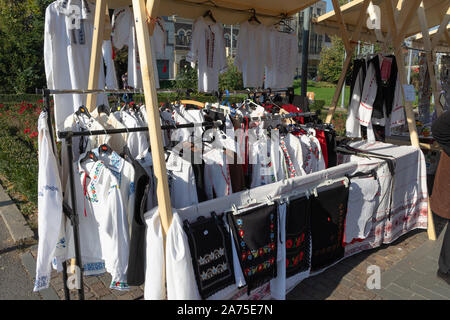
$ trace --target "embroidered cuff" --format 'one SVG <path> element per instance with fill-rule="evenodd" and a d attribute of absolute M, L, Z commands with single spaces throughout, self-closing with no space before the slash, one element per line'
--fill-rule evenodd
<path fill-rule="evenodd" d="M 49 279 L 50 279 L 49 275 L 45 275 L 43 276 L 38 276 L 36 277 L 33 291 L 36 292 L 41 290 L 46 289 L 49 287 Z"/>
<path fill-rule="evenodd" d="M 113 281 L 112 280 L 110 287 L 110 289 L 113 289 L 121 291 L 129 290 L 129 286 L 128 286 L 127 282 Z"/>

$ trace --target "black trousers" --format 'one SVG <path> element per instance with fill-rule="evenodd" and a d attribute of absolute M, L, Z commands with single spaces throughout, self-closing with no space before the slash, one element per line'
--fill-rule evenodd
<path fill-rule="evenodd" d="M 444 237 L 439 258 L 439 269 L 440 271 L 445 273 L 450 272 L 450 223 L 447 223 L 447 228 Z"/>

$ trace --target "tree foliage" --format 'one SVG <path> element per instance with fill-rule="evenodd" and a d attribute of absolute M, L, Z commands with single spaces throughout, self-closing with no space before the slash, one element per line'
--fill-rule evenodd
<path fill-rule="evenodd" d="M 49 0 L 0 0 L 0 92 L 7 93 L 17 93 L 34 92 L 35 88 L 42 88 L 46 85 L 43 53 L 44 24 L 45 14 L 45 9 L 53 1 Z"/>
<path fill-rule="evenodd" d="M 227 62 L 227 71 L 220 75 L 219 76 L 219 89 L 222 90 L 240 90 L 244 89 L 243 84 L 243 79 L 242 74 L 234 64 L 234 60 L 230 57 L 228 57 Z"/>
<path fill-rule="evenodd" d="M 324 81 L 336 83 L 339 79 L 343 66 L 345 49 L 342 40 L 335 36 L 331 36 L 331 46 L 327 48 L 323 48 L 320 55 L 320 62 L 318 68 L 318 74 L 321 80 Z M 351 68 L 348 69 L 347 75 L 351 74 Z"/>

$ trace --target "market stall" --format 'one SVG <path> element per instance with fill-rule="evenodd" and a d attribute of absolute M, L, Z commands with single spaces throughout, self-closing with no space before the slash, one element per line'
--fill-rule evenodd
<path fill-rule="evenodd" d="M 263 24 L 270 26 L 311 5 L 316 1 L 233 1 L 150 0 L 114 1 L 96 0 L 94 10 L 84 10 L 87 17 L 92 13 L 92 36 L 87 35 L 90 67 L 83 80 L 88 88 L 65 88 L 54 86 L 46 93 L 56 95 L 74 95 L 75 103 L 81 104 L 78 94 L 86 95 L 86 106 L 55 103 L 56 134 L 63 143 L 62 168 L 58 168 L 55 149 L 49 138 L 40 139 L 47 165 L 39 183 L 46 207 L 60 208 L 69 218 L 65 226 L 61 217 L 42 227 L 53 232 L 42 233 L 39 267 L 46 267 L 37 272 L 36 291 L 48 286 L 48 261 L 67 277 L 65 261 L 75 257 L 76 277 L 110 272 L 113 277 L 110 289 L 127 290 L 129 285 L 145 285 L 145 299 L 260 299 L 272 297 L 280 299 L 305 277 L 319 273 L 348 256 L 387 243 L 416 228 L 427 228 L 427 199 L 424 158 L 419 149 L 368 142 L 351 144 L 337 152 L 335 128 L 319 121 L 316 113 L 303 111 L 292 103 L 296 96 L 288 89 L 278 89 L 293 81 L 293 76 L 287 80 L 282 78 L 294 69 L 281 56 L 297 56 L 297 38 L 291 32 L 267 31 Z M 222 96 L 215 105 L 184 99 L 160 106 L 157 99 L 154 53 L 159 16 L 176 14 L 189 18 L 199 18 L 202 40 L 193 40 L 193 47 L 206 48 L 205 63 L 211 69 L 223 67 L 224 48 L 218 36 L 222 32 L 218 23 L 243 23 L 241 38 L 245 43 L 238 51 L 238 66 L 243 69 L 245 86 L 257 88 L 240 105 L 232 105 Z M 128 43 L 135 58 L 138 54 L 145 104 L 137 107 L 127 102 L 126 108 L 107 111 L 100 95 L 107 93 L 134 93 L 139 91 L 105 90 L 102 82 L 105 39 L 109 40 L 109 29 L 115 44 Z M 182 159 L 168 143 L 168 133 L 188 143 L 193 132 L 200 132 L 200 147 L 192 141 L 188 148 L 210 148 L 204 164 L 193 165 Z M 49 18 L 46 53 L 55 53 L 57 24 Z M 207 92 L 218 82 L 217 73 L 204 73 L 208 76 L 198 80 Z M 236 167 L 224 163 L 225 150 L 233 150 L 236 156 L 245 160 Z M 353 39 L 359 39 L 365 14 L 362 9 Z M 48 117 L 43 115 L 41 123 L 43 137 L 50 137 L 51 124 L 45 129 Z M 49 8 L 49 16 L 57 22 L 61 8 L 54 6 Z M 248 134 L 253 129 L 259 139 L 249 142 L 239 132 Z M 261 60 L 266 48 L 274 48 L 275 63 L 268 56 Z M 113 25 L 109 26 L 106 9 L 114 9 Z M 261 90 L 264 75 L 275 85 Z M 87 52 L 70 52 L 72 63 Z M 348 54 L 356 44 L 344 36 Z M 87 34 L 74 32 L 69 35 L 80 41 Z M 271 96 L 281 91 L 286 96 L 275 102 Z M 192 62 L 201 61 L 194 50 L 190 51 Z M 62 74 L 46 66 L 49 77 Z M 333 1 L 338 17 L 343 18 L 337 1 Z M 53 61 L 61 55 L 55 55 L 47 64 L 60 69 Z M 211 127 L 217 136 L 210 137 L 204 132 Z M 53 195 L 61 189 L 65 190 L 64 198 Z M 348 34 L 345 24 L 339 24 L 342 34 Z M 79 297 L 83 299 L 83 286 L 80 280 Z M 201 23 L 207 15 L 214 23 Z M 62 109 L 69 109 L 64 117 L 58 116 Z M 268 128 L 277 129 L 268 134 L 260 132 Z M 61 182 L 57 182 L 58 170 L 62 170 Z M 66 232 L 62 238 L 58 231 L 60 227 Z M 256 163 L 248 162 L 251 157 L 258 159 Z M 271 162 L 260 161 L 267 155 Z M 253 69 L 247 66 L 253 63 L 259 68 Z M 278 62 L 278 70 L 270 69 Z M 287 50 L 278 50 L 282 44 Z"/>

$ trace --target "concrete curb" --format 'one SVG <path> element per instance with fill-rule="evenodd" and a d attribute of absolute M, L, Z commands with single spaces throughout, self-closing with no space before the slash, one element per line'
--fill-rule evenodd
<path fill-rule="evenodd" d="M 30 276 L 33 280 L 35 278 L 36 264 L 36 262 L 33 256 L 32 256 L 31 252 L 27 252 L 21 255 L 21 257 L 22 263 L 26 271 Z M 49 287 L 49 288 L 39 291 L 39 293 L 43 299 L 44 300 L 60 300 L 60 299 L 55 290 L 50 286 Z M 31 250 L 38 250 L 35 248 L 31 248 Z"/>
<path fill-rule="evenodd" d="M 19 244 L 23 242 L 34 238 L 34 234 L 33 232 L 26 222 L 22 214 L 14 203 L 8 195 L 0 185 L 0 213 L 8 229 L 15 244 Z"/>

